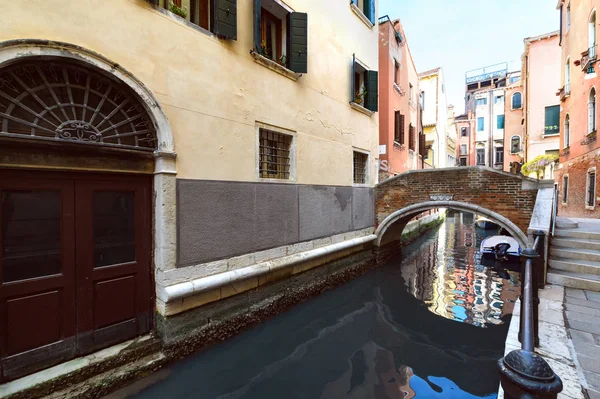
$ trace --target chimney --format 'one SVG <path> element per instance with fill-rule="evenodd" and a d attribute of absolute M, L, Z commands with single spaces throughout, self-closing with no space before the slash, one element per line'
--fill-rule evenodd
<path fill-rule="evenodd" d="M 448 118 L 454 118 L 455 116 L 454 111 L 454 107 L 453 105 L 449 105 L 447 108 L 448 116 Z"/>

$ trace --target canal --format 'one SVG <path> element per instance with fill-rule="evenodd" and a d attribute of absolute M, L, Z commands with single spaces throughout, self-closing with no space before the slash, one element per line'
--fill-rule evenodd
<path fill-rule="evenodd" d="M 474 228 L 472 214 L 450 214 L 445 222 L 404 249 L 403 255 L 345 285 L 329 291 L 235 337 L 173 365 L 111 396 L 144 399 L 172 398 L 247 399 L 319 398 L 326 399 L 350 398 L 496 398 L 499 383 L 496 362 L 502 356 L 513 307 L 519 292 L 518 274 L 504 269 L 482 266 L 478 248 L 482 238 L 491 233 Z"/>

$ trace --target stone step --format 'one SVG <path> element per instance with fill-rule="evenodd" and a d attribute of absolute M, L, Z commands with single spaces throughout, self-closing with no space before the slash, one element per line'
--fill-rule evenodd
<path fill-rule="evenodd" d="M 600 251 L 600 241 L 586 239 L 576 238 L 558 237 L 553 238 L 551 243 L 551 247 L 574 248 L 581 249 L 596 250 Z"/>
<path fill-rule="evenodd" d="M 567 287 L 587 290 L 591 291 L 600 292 L 600 275 L 592 274 L 584 274 L 550 268 L 548 270 L 547 279 L 548 283 Z"/>
<path fill-rule="evenodd" d="M 556 219 L 555 227 L 557 228 L 572 229 L 579 227 L 579 224 L 576 222 L 566 218 L 560 218 L 560 217 Z"/>
<path fill-rule="evenodd" d="M 591 250 L 583 249 L 571 249 L 551 246 L 550 251 L 550 255 L 553 257 L 564 258 L 573 260 L 574 259 L 582 260 L 595 261 L 600 262 L 600 251 Z"/>
<path fill-rule="evenodd" d="M 578 273 L 600 275 L 600 262 L 581 260 L 550 257 L 548 263 L 549 267 L 554 269 L 568 271 Z"/>
<path fill-rule="evenodd" d="M 575 238 L 580 239 L 595 240 L 600 241 L 600 232 L 588 230 L 578 229 L 558 229 L 558 227 L 555 231 L 554 236 L 557 237 Z"/>

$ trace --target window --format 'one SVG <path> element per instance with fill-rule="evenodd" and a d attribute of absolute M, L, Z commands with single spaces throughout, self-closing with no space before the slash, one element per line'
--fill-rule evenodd
<path fill-rule="evenodd" d="M 571 10 L 570 3 L 567 7 L 566 12 L 566 19 L 565 17 L 566 23 L 566 32 L 568 32 L 570 28 L 571 22 Z"/>
<path fill-rule="evenodd" d="M 461 157 L 459 160 L 459 165 L 462 166 L 467 166 L 467 158 L 465 157 Z"/>
<path fill-rule="evenodd" d="M 376 112 L 378 109 L 378 72 L 370 70 L 353 56 L 353 69 L 352 92 L 354 93 L 352 102 L 358 104 L 371 111 Z"/>
<path fill-rule="evenodd" d="M 423 90 L 420 94 L 420 101 L 421 109 L 424 110 L 425 108 L 425 93 Z"/>
<path fill-rule="evenodd" d="M 355 184 L 367 184 L 367 176 L 368 154 L 362 153 L 363 152 L 353 151 L 353 180 Z"/>
<path fill-rule="evenodd" d="M 477 120 L 477 131 L 484 131 L 484 118 L 482 117 L 478 117 Z"/>
<path fill-rule="evenodd" d="M 485 165 L 485 149 L 481 148 L 478 148 L 476 151 L 476 161 L 477 165 Z"/>
<path fill-rule="evenodd" d="M 400 65 L 397 60 L 394 60 L 394 83 L 397 85 L 399 85 L 399 73 Z M 411 87 L 412 89 L 412 84 Z"/>
<path fill-rule="evenodd" d="M 172 12 L 177 11 L 185 11 L 186 16 L 184 18 L 192 23 L 212 32 L 215 34 L 224 38 L 237 40 L 237 0 L 189 0 L 189 13 L 187 7 L 182 7 L 182 0 L 173 0 L 175 1 L 164 0 L 164 7 Z M 211 18 L 213 8 L 216 10 L 226 10 L 226 12 L 220 13 L 216 13 L 215 17 Z"/>
<path fill-rule="evenodd" d="M 423 132 L 419 132 L 419 155 L 424 158 L 426 158 L 428 153 L 428 150 L 426 144 L 426 136 Z"/>
<path fill-rule="evenodd" d="M 400 113 L 400 111 L 395 111 L 394 128 L 394 141 L 399 144 L 404 145 L 405 141 L 405 127 L 404 129 L 405 123 L 405 116 Z"/>
<path fill-rule="evenodd" d="M 588 29 L 588 46 L 589 44 L 588 55 L 590 60 L 596 60 L 596 11 L 594 10 L 591 15 L 589 20 Z"/>
<path fill-rule="evenodd" d="M 565 67 L 565 84 L 564 91 L 565 95 L 569 95 L 570 93 L 570 58 L 567 58 L 567 61 Z"/>
<path fill-rule="evenodd" d="M 563 179 L 562 194 L 562 203 L 565 204 L 567 203 L 568 199 L 568 189 L 569 179 L 568 175 L 564 175 L 562 181 Z"/>
<path fill-rule="evenodd" d="M 499 147 L 495 147 L 495 164 L 503 164 L 504 158 L 504 148 L 500 146 Z"/>
<path fill-rule="evenodd" d="M 308 50 L 307 46 L 308 26 L 308 19 L 307 14 L 294 11 L 273 0 L 255 0 L 254 21 L 255 51 L 261 55 L 297 73 L 307 73 L 307 64 Z M 220 14 L 224 10 L 220 9 Z"/>
<path fill-rule="evenodd" d="M 595 88 L 592 87 L 590 91 L 588 106 L 588 134 L 592 133 L 596 131 L 596 95 Z"/>
<path fill-rule="evenodd" d="M 496 104 L 500 104 L 504 102 L 504 97 L 503 95 L 499 95 L 494 97 L 494 103 Z"/>
<path fill-rule="evenodd" d="M 409 85 L 409 101 L 413 101 L 413 97 L 414 89 L 413 85 L 410 82 Z"/>
<path fill-rule="evenodd" d="M 461 137 L 468 137 L 468 132 L 467 127 L 462 127 L 461 130 Z"/>
<path fill-rule="evenodd" d="M 595 169 L 593 169 L 588 171 L 587 176 L 587 185 L 586 206 L 589 207 L 594 207 L 595 205 L 595 199 L 596 195 L 595 193 L 596 189 L 595 184 L 596 186 L 596 176 Z"/>
<path fill-rule="evenodd" d="M 570 146 L 570 118 L 568 114 L 565 116 L 564 129 L 564 148 L 569 148 Z"/>
<path fill-rule="evenodd" d="M 355 5 L 374 26 L 375 23 L 375 0 L 351 0 L 351 4 Z"/>
<path fill-rule="evenodd" d="M 460 147 L 460 155 L 467 155 L 467 145 L 465 144 L 461 144 Z"/>
<path fill-rule="evenodd" d="M 442 83 L 441 88 L 442 93 L 446 92 L 445 91 L 445 85 L 443 84 Z"/>
<path fill-rule="evenodd" d="M 509 78 L 509 84 L 512 84 L 517 82 L 520 81 L 521 78 L 520 75 L 516 74 L 518 75 L 514 75 Z"/>
<path fill-rule="evenodd" d="M 545 132 L 544 134 L 548 135 L 552 135 L 559 134 L 560 109 L 560 105 L 550 106 L 545 108 Z"/>
<path fill-rule="evenodd" d="M 512 94 L 512 108 L 513 110 L 522 108 L 522 96 L 520 92 L 519 92 Z"/>
<path fill-rule="evenodd" d="M 505 115 L 498 115 L 497 118 L 497 129 L 504 129 Z"/>
<path fill-rule="evenodd" d="M 291 151 L 293 136 L 276 132 L 266 129 L 260 128 L 259 151 L 259 178 L 284 179 L 290 179 L 291 159 Z"/>
<path fill-rule="evenodd" d="M 479 106 L 487 105 L 487 98 L 480 98 L 476 99 L 476 105 Z"/>
<path fill-rule="evenodd" d="M 414 128 L 411 123 L 409 126 L 409 149 L 414 151 L 416 147 L 415 146 L 415 128 Z"/>
<path fill-rule="evenodd" d="M 516 154 L 520 152 L 521 150 L 521 141 L 520 136 L 516 135 L 515 135 L 511 137 L 511 142 L 510 153 L 512 154 Z"/>

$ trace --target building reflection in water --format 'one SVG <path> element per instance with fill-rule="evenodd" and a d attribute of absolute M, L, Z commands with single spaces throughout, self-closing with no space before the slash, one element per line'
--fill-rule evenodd
<path fill-rule="evenodd" d="M 460 213 L 449 213 L 447 222 L 440 226 L 439 234 L 430 238 L 402 262 L 402 273 L 410 293 L 427 304 L 432 312 L 446 318 L 484 327 L 488 324 L 501 324 L 503 315 L 511 314 L 520 289 L 518 272 L 506 270 L 507 265 L 515 270 L 515 265 L 502 264 L 500 268 L 492 268 L 482 265 L 479 249 L 482 239 L 490 235 L 496 235 L 496 231 L 486 231 L 475 228 L 472 214 Z"/>

